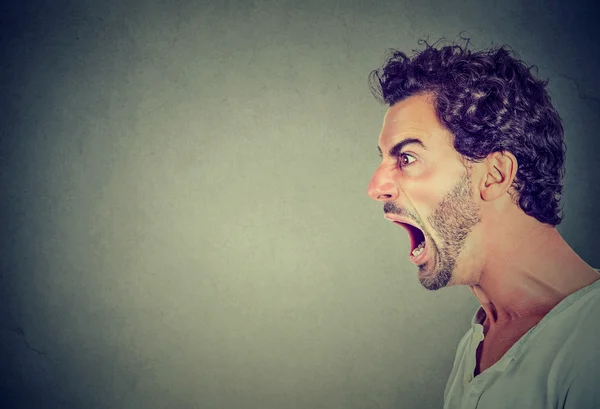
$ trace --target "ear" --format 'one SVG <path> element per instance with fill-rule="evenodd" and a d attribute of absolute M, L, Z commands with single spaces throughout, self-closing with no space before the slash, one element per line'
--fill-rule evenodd
<path fill-rule="evenodd" d="M 502 196 L 509 191 L 516 176 L 518 165 L 516 157 L 510 152 L 505 151 L 503 152 L 493 152 L 483 161 L 485 175 L 482 179 L 480 187 L 481 196 L 483 200 L 488 201 L 494 200 Z"/>

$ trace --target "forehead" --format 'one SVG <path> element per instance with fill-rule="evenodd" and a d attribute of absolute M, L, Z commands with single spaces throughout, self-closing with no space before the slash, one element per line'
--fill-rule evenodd
<path fill-rule="evenodd" d="M 385 114 L 382 131 L 379 137 L 379 143 L 382 148 L 395 143 L 402 139 L 410 137 L 415 137 L 420 139 L 427 145 L 436 145 L 441 144 L 451 146 L 451 134 L 442 125 L 438 119 L 435 110 L 432 96 L 428 95 L 416 95 L 401 101 L 390 107 Z"/>

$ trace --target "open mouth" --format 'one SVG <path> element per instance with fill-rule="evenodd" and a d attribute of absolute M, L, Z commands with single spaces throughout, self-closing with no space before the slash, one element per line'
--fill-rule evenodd
<path fill-rule="evenodd" d="M 425 257 L 426 249 L 426 239 L 424 233 L 420 229 L 413 225 L 404 222 L 394 221 L 394 223 L 406 229 L 409 235 L 410 243 L 410 255 L 411 261 L 416 262 L 422 261 Z"/>

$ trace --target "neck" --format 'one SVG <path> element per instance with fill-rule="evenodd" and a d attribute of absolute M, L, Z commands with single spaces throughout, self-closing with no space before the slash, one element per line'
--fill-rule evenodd
<path fill-rule="evenodd" d="M 592 283 L 600 277 L 597 271 L 592 268 L 579 257 L 564 240 L 555 228 L 538 222 L 528 216 L 517 223 L 494 226 L 492 237 L 486 244 L 486 248 L 493 249 L 493 254 L 487 256 L 479 278 L 470 288 L 481 303 L 487 315 L 486 325 L 490 327 L 501 327 L 540 319 L 565 297 Z"/>

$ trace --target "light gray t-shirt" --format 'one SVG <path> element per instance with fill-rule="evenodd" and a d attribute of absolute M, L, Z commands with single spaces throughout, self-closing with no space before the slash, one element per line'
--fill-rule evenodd
<path fill-rule="evenodd" d="M 482 323 L 486 313 L 480 307 L 472 320 L 471 327 L 459 343 L 452 371 L 445 390 L 444 399 L 444 409 L 468 409 L 474 408 L 487 409 L 583 409 L 600 408 L 600 279 L 565 298 L 514 344 L 500 360 L 477 376 L 473 376 L 476 363 L 476 353 L 478 345 L 484 338 Z"/>

